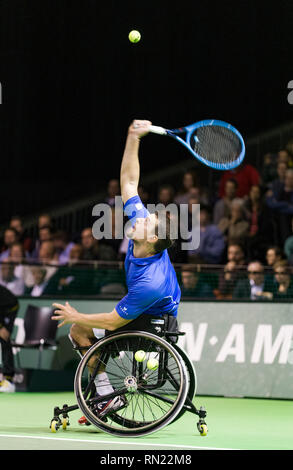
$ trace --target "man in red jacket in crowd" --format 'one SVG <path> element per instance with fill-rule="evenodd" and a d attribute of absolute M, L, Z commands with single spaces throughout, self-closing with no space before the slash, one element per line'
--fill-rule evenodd
<path fill-rule="evenodd" d="M 225 184 L 227 180 L 232 178 L 237 181 L 238 185 L 236 196 L 241 198 L 248 195 L 251 187 L 254 185 L 260 184 L 260 176 L 258 172 L 252 165 L 248 164 L 242 164 L 236 168 L 224 172 L 221 178 L 219 188 L 219 197 L 223 198 L 225 191 Z"/>

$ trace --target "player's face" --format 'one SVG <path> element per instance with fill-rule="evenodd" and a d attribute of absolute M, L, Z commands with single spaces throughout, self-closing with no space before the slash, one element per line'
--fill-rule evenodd
<path fill-rule="evenodd" d="M 148 217 L 144 218 L 137 218 L 135 224 L 129 234 L 129 237 L 133 239 L 134 240 L 139 241 L 148 240 L 155 236 L 155 231 L 157 220 L 157 218 L 155 214 L 150 214 Z"/>

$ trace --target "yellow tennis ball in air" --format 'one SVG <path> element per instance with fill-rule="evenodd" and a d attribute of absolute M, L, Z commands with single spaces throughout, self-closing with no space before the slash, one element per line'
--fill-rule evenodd
<path fill-rule="evenodd" d="M 136 30 L 133 30 L 129 33 L 128 37 L 130 41 L 130 42 L 135 43 L 139 42 L 141 38 L 141 36 L 140 32 Z"/>
<path fill-rule="evenodd" d="M 157 359 L 154 359 L 150 358 L 147 363 L 147 368 L 150 370 L 155 370 L 157 369 L 159 364 Z"/>
<path fill-rule="evenodd" d="M 143 362 L 145 358 L 146 354 L 145 351 L 141 350 L 137 351 L 136 350 L 135 356 L 135 360 L 138 362 Z"/>

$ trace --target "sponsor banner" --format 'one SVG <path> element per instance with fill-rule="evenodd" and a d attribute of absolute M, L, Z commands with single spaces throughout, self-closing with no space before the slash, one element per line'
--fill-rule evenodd
<path fill-rule="evenodd" d="M 178 317 L 181 331 L 185 331 L 186 335 L 179 338 L 179 344 L 187 353 L 195 365 L 198 379 L 198 394 L 233 396 L 293 398 L 293 305 L 289 303 L 279 303 L 251 302 L 243 303 L 221 302 L 181 302 Z"/>

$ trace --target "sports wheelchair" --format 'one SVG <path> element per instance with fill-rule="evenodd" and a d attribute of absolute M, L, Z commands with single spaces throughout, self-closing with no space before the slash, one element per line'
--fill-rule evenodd
<path fill-rule="evenodd" d="M 136 330 L 130 330 L 115 332 L 101 338 L 92 347 L 75 349 L 87 349 L 82 358 L 77 368 L 74 381 L 74 390 L 78 405 L 69 406 L 65 404 L 62 408 L 54 407 L 54 415 L 50 424 L 51 431 L 56 432 L 61 427 L 65 430 L 69 424 L 69 413 L 79 408 L 90 423 L 108 434 L 124 437 L 132 436 L 137 437 L 147 435 L 157 431 L 178 419 L 187 411 L 198 416 L 197 428 L 201 436 L 207 435 L 207 426 L 205 421 L 206 411 L 203 406 L 198 410 L 193 403 L 197 385 L 197 377 L 192 363 L 185 352 L 176 344 L 178 336 L 186 334 L 178 331 L 168 331 L 166 327 L 166 318 L 151 319 L 154 333 Z M 97 413 L 97 404 L 118 396 L 123 397 L 123 406 L 102 417 Z M 97 374 L 102 370 L 106 372 L 114 391 L 105 395 L 97 395 L 95 381 Z"/>

